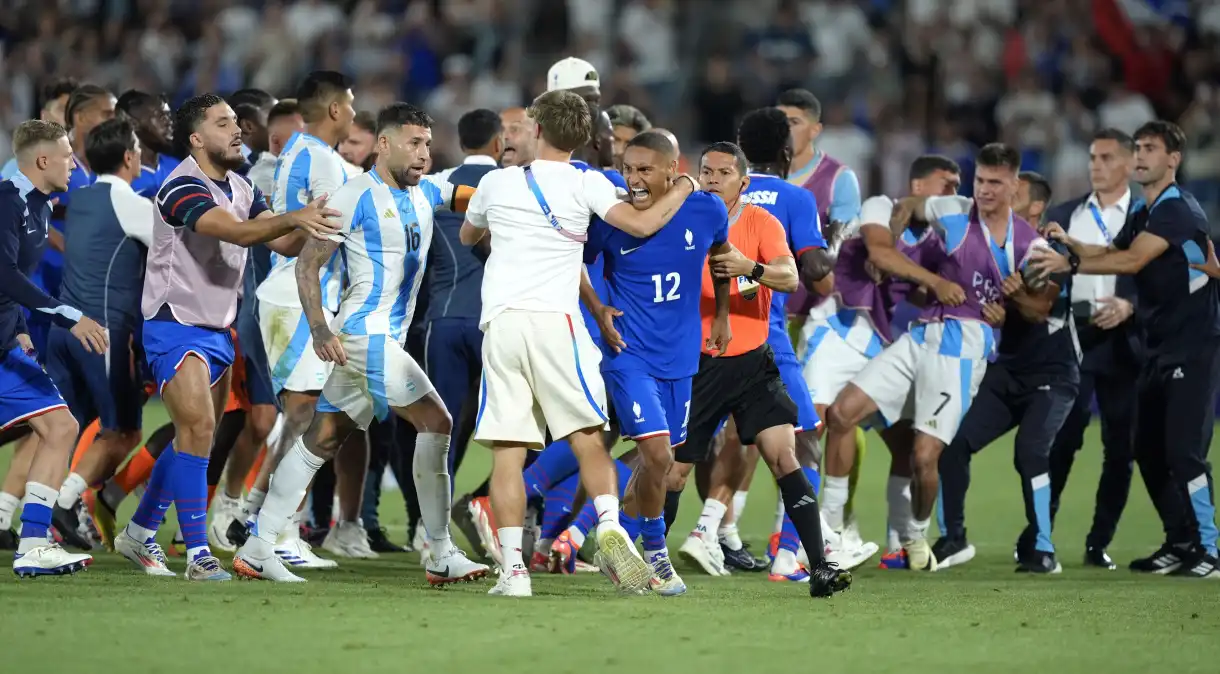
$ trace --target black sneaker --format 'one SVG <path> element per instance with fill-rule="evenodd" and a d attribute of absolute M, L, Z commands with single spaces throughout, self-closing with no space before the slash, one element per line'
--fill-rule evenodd
<path fill-rule="evenodd" d="M 382 553 L 402 553 L 407 551 L 404 547 L 395 544 L 389 540 L 386 531 L 385 527 L 379 527 L 375 529 L 367 529 L 366 531 L 370 548 L 375 552 Z"/>
<path fill-rule="evenodd" d="M 965 564 L 974 558 L 977 550 L 963 537 L 940 537 L 932 547 L 932 552 L 936 559 L 938 569 L 942 569 Z"/>
<path fill-rule="evenodd" d="M 1036 533 L 1032 528 L 1027 526 L 1018 538 L 1014 548 L 1014 563 L 1019 565 L 1029 560 L 1035 551 L 1036 539 Z"/>
<path fill-rule="evenodd" d="M 237 547 L 243 546 L 247 541 L 251 533 L 251 528 L 244 519 L 239 517 L 234 519 L 227 528 L 226 534 L 230 542 Z"/>
<path fill-rule="evenodd" d="M 1177 569 L 1167 575 L 1178 577 L 1220 579 L 1220 567 L 1216 557 L 1200 549 L 1186 557 Z"/>
<path fill-rule="evenodd" d="M 1062 566 L 1057 562 L 1055 554 L 1037 550 L 1034 550 L 1024 555 L 1016 570 L 1019 573 L 1057 574 L 1062 572 Z"/>
<path fill-rule="evenodd" d="M 17 550 L 19 541 L 19 537 L 16 532 L 11 529 L 0 530 L 0 550 Z"/>
<path fill-rule="evenodd" d="M 1093 546 L 1086 546 L 1084 558 L 1084 563 L 1086 567 L 1092 567 L 1101 568 L 1109 570 L 1115 570 L 1117 566 L 1107 553 L 1104 548 Z"/>
<path fill-rule="evenodd" d="M 767 569 L 768 565 L 766 561 L 755 557 L 748 551 L 748 546 L 744 544 L 740 549 L 733 550 L 721 542 L 721 547 L 724 557 L 724 562 L 725 566 L 730 568 L 748 572 L 760 572 Z"/>
<path fill-rule="evenodd" d="M 330 527 L 324 527 L 312 528 L 303 526 L 301 530 L 301 538 L 314 547 L 321 547 L 325 541 L 330 531 Z"/>
<path fill-rule="evenodd" d="M 822 561 L 810 572 L 810 596 L 816 598 L 826 598 L 850 588 L 853 578 L 849 571 L 838 569 L 836 563 Z"/>
<path fill-rule="evenodd" d="M 488 556 L 480 541 L 477 528 L 470 513 L 470 505 L 472 498 L 470 494 L 466 494 L 456 501 L 452 507 L 451 516 L 452 521 L 467 539 L 472 558 L 487 560 Z M 408 540 L 413 540 L 413 531 L 411 531 L 412 537 Z"/>
<path fill-rule="evenodd" d="M 1128 566 L 1131 571 L 1164 575 L 1174 572 L 1182 565 L 1184 550 L 1180 547 L 1166 543 L 1150 556 L 1132 561 Z"/>
<path fill-rule="evenodd" d="M 61 508 L 57 503 L 53 509 L 52 522 L 54 527 L 62 539 L 64 545 L 86 551 L 93 549 L 93 544 L 83 533 L 80 519 L 76 508 L 67 509 Z"/>

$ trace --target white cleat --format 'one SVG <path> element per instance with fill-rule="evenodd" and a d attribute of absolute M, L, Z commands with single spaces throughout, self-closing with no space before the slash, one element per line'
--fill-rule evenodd
<path fill-rule="evenodd" d="M 448 553 L 438 558 L 430 560 L 426 568 L 426 576 L 429 583 L 434 586 L 441 586 L 458 582 L 470 582 L 488 576 L 489 566 L 469 560 L 461 549 L 451 545 Z"/>
<path fill-rule="evenodd" d="M 479 537 L 479 542 L 494 562 L 503 569 L 503 561 L 493 516 L 491 512 L 489 500 L 485 497 L 481 497 L 472 500 L 469 507 L 469 511 Z"/>
<path fill-rule="evenodd" d="M 232 522 L 241 516 L 241 503 L 239 499 L 230 498 L 221 490 L 215 498 L 210 522 L 207 533 L 210 548 L 233 553 L 237 547 L 228 537 L 228 530 Z"/>
<path fill-rule="evenodd" d="M 318 556 L 309 544 L 298 536 L 294 536 L 276 545 L 273 551 L 283 564 L 290 567 L 300 569 L 333 569 L 339 566 L 338 562 Z"/>
<path fill-rule="evenodd" d="M 686 593 L 687 587 L 673 567 L 668 554 L 658 553 L 649 561 L 653 569 L 653 575 L 650 581 L 650 586 L 653 592 L 663 597 L 678 596 Z"/>
<path fill-rule="evenodd" d="M 529 572 L 523 569 L 520 569 L 501 574 L 497 583 L 487 593 L 492 596 L 517 597 L 528 597 L 532 596 L 531 578 Z"/>
<path fill-rule="evenodd" d="M 714 576 L 727 576 L 731 573 L 724 567 L 723 553 L 718 540 L 710 537 L 706 537 L 697 532 L 692 532 L 687 539 L 679 549 L 679 553 L 683 558 L 696 564 L 708 574 Z"/>
<path fill-rule="evenodd" d="M 372 550 L 368 542 L 367 533 L 364 528 L 359 522 L 352 521 L 350 522 L 340 522 L 330 529 L 323 543 L 323 548 L 333 554 L 343 557 L 363 559 L 377 559 L 380 555 Z"/>
<path fill-rule="evenodd" d="M 89 554 L 73 553 L 64 550 L 58 543 L 48 543 L 31 549 L 23 554 L 19 553 L 15 555 L 13 563 L 13 571 L 18 577 L 29 578 L 44 576 L 50 576 L 69 575 L 85 569 L 92 563 L 93 559 Z"/>
<path fill-rule="evenodd" d="M 233 568 L 235 573 L 242 578 L 290 583 L 305 583 L 305 579 L 292 573 L 281 561 L 277 554 L 272 554 L 261 557 L 257 556 L 250 543 L 246 543 L 236 554 L 233 561 Z M 260 547 L 265 548 L 266 544 L 262 543 Z"/>
<path fill-rule="evenodd" d="M 224 569 L 217 558 L 210 555 L 198 557 L 189 563 L 184 574 L 185 579 L 191 581 L 223 582 L 232 581 L 232 575 Z"/>
<path fill-rule="evenodd" d="M 607 575 L 620 591 L 627 594 L 641 594 L 649 589 L 653 573 L 653 567 L 643 560 L 634 544 L 624 529 L 618 524 L 604 523 L 598 526 L 597 535 L 598 551 L 596 556 L 602 572 Z"/>
<path fill-rule="evenodd" d="M 909 569 L 917 571 L 926 571 L 935 572 L 938 568 L 936 557 L 932 552 L 931 548 L 926 539 L 907 541 L 903 542 L 903 548 L 907 553 L 909 564 Z"/>
<path fill-rule="evenodd" d="M 115 551 L 130 561 L 147 575 L 162 577 L 175 577 L 176 573 L 168 569 L 165 553 L 161 546 L 154 540 L 146 542 L 141 542 L 130 536 L 124 527 L 114 538 Z"/>

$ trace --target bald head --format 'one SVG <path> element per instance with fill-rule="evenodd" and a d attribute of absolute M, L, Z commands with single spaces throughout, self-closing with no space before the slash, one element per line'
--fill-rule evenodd
<path fill-rule="evenodd" d="M 503 148 L 500 159 L 500 166 L 519 166 L 530 162 L 534 157 L 534 147 L 536 140 L 534 124 L 528 113 L 524 108 L 515 107 L 503 110 L 500 114 L 502 128 Z"/>
<path fill-rule="evenodd" d="M 674 134 L 667 129 L 661 128 L 652 128 L 651 132 L 663 135 L 668 140 L 669 140 L 673 147 L 674 155 L 680 155 L 680 146 L 678 140 Z"/>

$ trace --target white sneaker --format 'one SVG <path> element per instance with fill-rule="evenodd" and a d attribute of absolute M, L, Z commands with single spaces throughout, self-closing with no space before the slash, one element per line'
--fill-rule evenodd
<path fill-rule="evenodd" d="M 198 557 L 189 563 L 183 576 L 188 580 L 195 581 L 223 582 L 232 580 L 232 575 L 225 570 L 216 557 L 209 555 Z"/>
<path fill-rule="evenodd" d="M 917 571 L 928 571 L 935 572 L 938 568 L 937 560 L 926 539 L 921 539 L 910 541 L 904 541 L 903 548 L 907 553 L 909 564 L 909 569 Z"/>
<path fill-rule="evenodd" d="M 521 569 L 501 574 L 496 585 L 489 590 L 488 594 L 493 596 L 516 597 L 532 597 L 531 577 L 528 571 Z"/>
<path fill-rule="evenodd" d="M 426 576 L 429 583 L 434 586 L 440 586 L 457 582 L 469 582 L 487 576 L 489 572 L 488 566 L 468 559 L 463 551 L 455 546 L 450 545 L 449 552 L 438 558 L 431 559 L 426 569 Z"/>
<path fill-rule="evenodd" d="M 836 564 L 841 570 L 851 570 L 860 566 L 866 562 L 879 552 L 879 546 L 872 542 L 861 542 L 857 545 L 848 547 L 846 537 L 843 547 L 835 548 L 828 545 L 825 556 L 826 561 Z"/>
<path fill-rule="evenodd" d="M 620 591 L 629 594 L 638 594 L 649 590 L 653 573 L 653 567 L 645 562 L 625 530 L 619 524 L 603 523 L 598 526 L 597 533 L 598 551 L 596 555 L 599 567 L 607 575 Z"/>
<path fill-rule="evenodd" d="M 707 537 L 697 532 L 692 532 L 680 548 L 679 553 L 683 558 L 698 565 L 708 574 L 714 576 L 726 576 L 731 575 L 724 565 L 723 553 L 718 540 L 711 537 Z"/>
<path fill-rule="evenodd" d="M 262 548 L 265 552 L 267 545 L 264 541 L 256 541 L 253 536 L 236 554 L 233 561 L 234 572 L 240 577 L 249 579 L 266 580 L 275 582 L 302 583 L 306 580 L 290 572 L 276 553 L 260 555 L 258 549 Z"/>
<path fill-rule="evenodd" d="M 859 529 L 858 520 L 853 513 L 846 521 L 842 533 L 842 537 L 845 547 L 852 548 L 863 546 L 864 542 L 860 534 Z"/>
<path fill-rule="evenodd" d="M 472 498 L 469 510 L 477 532 L 480 543 L 494 562 L 503 569 L 503 560 L 488 497 Z"/>
<path fill-rule="evenodd" d="M 147 575 L 163 577 L 173 577 L 177 574 L 168 569 L 165 554 L 161 546 L 153 539 L 147 542 L 141 542 L 132 537 L 124 527 L 114 538 L 115 551 L 130 561 Z"/>
<path fill-rule="evenodd" d="M 333 569 L 339 566 L 338 562 L 318 556 L 309 544 L 298 536 L 296 536 L 277 544 L 274 549 L 274 554 L 286 565 L 294 568 L 305 569 Z"/>
<path fill-rule="evenodd" d="M 232 522 L 241 516 L 241 503 L 239 499 L 230 498 L 221 490 L 215 498 L 210 522 L 207 532 L 208 541 L 211 548 L 227 552 L 234 552 L 238 547 L 228 538 L 228 530 Z"/>
<path fill-rule="evenodd" d="M 89 554 L 73 553 L 64 550 L 58 543 L 49 543 L 31 549 L 23 554 L 16 554 L 13 563 L 13 571 L 19 577 L 30 577 L 73 574 L 86 568 L 93 562 L 92 558 Z"/>
<path fill-rule="evenodd" d="M 363 559 L 375 559 L 379 557 L 378 553 L 374 552 L 369 545 L 366 531 L 359 522 L 353 521 L 349 522 L 339 522 L 330 529 L 323 543 L 324 549 L 338 556 Z"/>
<path fill-rule="evenodd" d="M 686 593 L 687 587 L 674 569 L 667 553 L 657 553 L 649 562 L 653 569 L 653 575 L 650 581 L 651 590 L 662 597 L 677 596 Z"/>

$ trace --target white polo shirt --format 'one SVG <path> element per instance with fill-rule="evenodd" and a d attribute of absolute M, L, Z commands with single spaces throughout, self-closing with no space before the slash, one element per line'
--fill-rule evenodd
<path fill-rule="evenodd" d="M 1102 208 L 1095 193 L 1074 210 L 1067 228 L 1069 236 L 1083 243 L 1106 246 L 1111 244 L 1122 229 L 1126 221 L 1131 201 L 1131 194 L 1128 189 L 1119 200 L 1107 207 Z M 1095 313 L 1099 299 L 1114 296 L 1116 287 L 1116 277 L 1112 275 L 1101 276 L 1095 275 L 1078 275 L 1073 278 L 1071 293 L 1071 303 L 1088 301 Z M 1096 220 L 1099 215 L 1101 224 Z"/>

